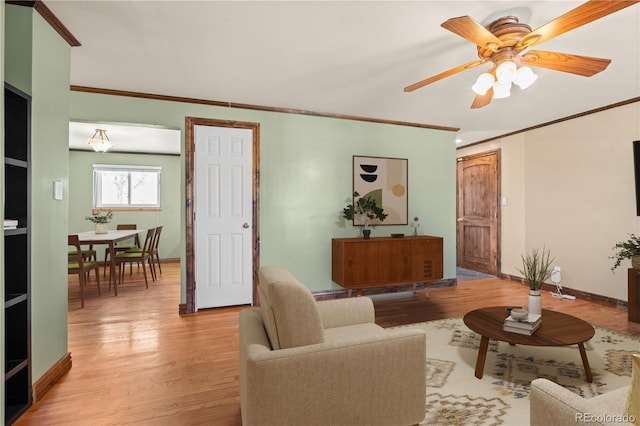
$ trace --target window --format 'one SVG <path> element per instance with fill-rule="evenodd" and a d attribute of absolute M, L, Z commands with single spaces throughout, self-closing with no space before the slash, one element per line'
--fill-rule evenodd
<path fill-rule="evenodd" d="M 94 208 L 160 208 L 160 197 L 161 167 L 151 166 L 113 165 L 93 164 L 94 192 Z"/>

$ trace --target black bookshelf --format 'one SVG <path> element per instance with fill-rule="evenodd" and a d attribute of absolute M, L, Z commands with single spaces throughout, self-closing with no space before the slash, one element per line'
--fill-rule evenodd
<path fill-rule="evenodd" d="M 31 97 L 5 82 L 4 101 L 5 121 L 4 164 L 5 173 L 4 180 L 5 212 L 4 242 L 5 298 L 4 310 L 5 320 L 5 372 L 4 376 L 5 396 L 5 424 L 10 425 L 32 405 L 31 349 L 30 259 L 30 151 L 31 129 Z M 17 221 L 14 226 L 7 227 L 7 220 Z"/>

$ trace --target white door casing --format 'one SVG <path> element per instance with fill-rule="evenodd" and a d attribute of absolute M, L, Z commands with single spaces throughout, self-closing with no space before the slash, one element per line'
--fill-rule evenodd
<path fill-rule="evenodd" d="M 252 304 L 253 267 L 252 263 L 253 241 L 251 228 L 253 223 L 252 198 L 253 135 L 251 129 L 195 125 L 195 146 L 194 160 L 195 176 L 195 195 L 194 199 L 195 211 L 195 255 L 196 309 L 249 304 Z"/>

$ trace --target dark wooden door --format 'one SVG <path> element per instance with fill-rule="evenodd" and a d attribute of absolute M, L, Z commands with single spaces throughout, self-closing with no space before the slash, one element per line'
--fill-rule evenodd
<path fill-rule="evenodd" d="M 457 164 L 457 266 L 462 268 L 494 275 L 498 275 L 499 230 L 499 150 L 460 158 Z"/>

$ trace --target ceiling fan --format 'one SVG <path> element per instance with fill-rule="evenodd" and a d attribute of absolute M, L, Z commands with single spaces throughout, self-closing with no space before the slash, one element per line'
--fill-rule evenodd
<path fill-rule="evenodd" d="M 590 0 L 548 23 L 532 31 L 529 25 L 522 23 L 514 16 L 507 16 L 496 20 L 485 28 L 468 16 L 452 18 L 444 22 L 441 26 L 477 45 L 479 59 L 465 64 L 420 81 L 404 88 L 404 92 L 410 92 L 465 70 L 476 67 L 490 61 L 494 64 L 491 69 L 479 76 L 472 88 L 476 95 L 470 108 L 480 108 L 489 104 L 493 98 L 501 98 L 509 96 L 512 83 L 517 85 L 522 89 L 529 87 L 537 78 L 529 66 L 545 68 L 589 77 L 605 70 L 612 60 L 547 51 L 532 50 L 524 52 L 527 48 L 543 42 L 632 5 L 640 1 Z"/>

